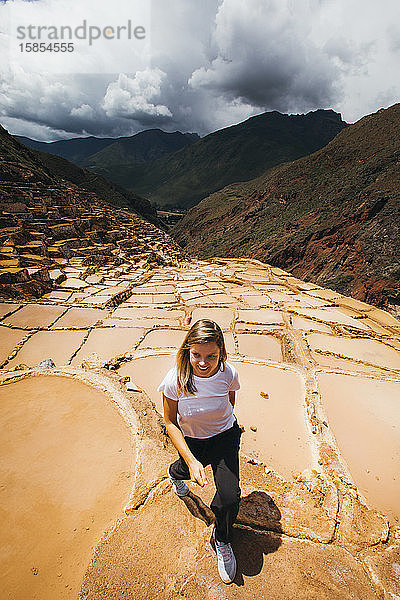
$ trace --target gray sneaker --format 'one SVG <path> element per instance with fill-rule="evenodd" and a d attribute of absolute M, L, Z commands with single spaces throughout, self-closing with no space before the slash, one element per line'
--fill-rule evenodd
<path fill-rule="evenodd" d="M 215 548 L 218 560 L 218 571 L 222 581 L 226 584 L 231 583 L 234 579 L 236 574 L 237 566 L 235 557 L 230 543 L 221 542 L 215 539 Z"/>
<path fill-rule="evenodd" d="M 184 481 L 175 479 L 170 475 L 169 468 L 168 468 L 167 472 L 168 478 L 171 482 L 173 491 L 179 496 L 182 497 L 182 496 L 186 496 L 189 492 L 190 491 L 188 486 Z"/>

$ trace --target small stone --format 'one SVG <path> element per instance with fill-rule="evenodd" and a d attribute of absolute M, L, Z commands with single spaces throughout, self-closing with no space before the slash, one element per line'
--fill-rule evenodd
<path fill-rule="evenodd" d="M 122 452 L 122 448 L 120 448 L 119 447 L 118 452 Z"/>
<path fill-rule="evenodd" d="M 36 567 L 32 567 L 31 570 L 33 574 L 34 575 L 38 575 L 39 571 Z"/>
<path fill-rule="evenodd" d="M 254 432 L 258 431 L 257 430 L 257 427 L 255 426 L 250 426 L 250 430 Z"/>
<path fill-rule="evenodd" d="M 141 390 L 136 386 L 134 382 L 130 381 L 126 383 L 126 387 L 128 391 L 140 392 Z"/>
<path fill-rule="evenodd" d="M 62 577 L 62 573 L 57 573 L 57 577 Z"/>
<path fill-rule="evenodd" d="M 56 366 L 54 362 L 51 358 L 48 358 L 38 363 L 36 368 L 44 369 L 51 368 L 55 368 Z"/>
<path fill-rule="evenodd" d="M 269 394 L 263 391 L 261 391 L 260 394 L 260 396 L 266 399 L 270 398 L 269 397 Z"/>
<path fill-rule="evenodd" d="M 142 413 L 145 417 L 147 415 L 147 411 L 145 410 L 143 410 Z"/>

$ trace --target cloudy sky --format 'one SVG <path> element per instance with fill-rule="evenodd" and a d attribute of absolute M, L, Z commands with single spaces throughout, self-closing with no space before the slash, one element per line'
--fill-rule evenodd
<path fill-rule="evenodd" d="M 192 131 L 203 135 L 265 111 L 276 110 L 286 113 L 302 113 L 321 108 L 334 108 L 350 124 L 365 115 L 398 102 L 400 95 L 400 0 L 293 0 L 135 0 L 32 0 L 0 0 L 0 123 L 12 133 L 47 141 L 86 135 L 116 137 L 155 127 L 170 131 Z M 78 26 L 83 21 L 100 27 L 126 24 L 128 19 L 147 33 L 133 40 L 99 39 L 92 41 L 75 39 L 75 52 L 60 54 L 26 52 L 27 24 L 65 25 Z M 24 26 L 25 38 L 16 38 L 17 26 Z"/>

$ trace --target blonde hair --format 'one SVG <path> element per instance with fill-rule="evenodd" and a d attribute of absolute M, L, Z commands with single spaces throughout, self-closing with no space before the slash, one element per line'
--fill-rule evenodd
<path fill-rule="evenodd" d="M 207 319 L 200 319 L 192 325 L 177 353 L 177 391 L 179 396 L 181 393 L 192 394 L 197 391 L 193 379 L 193 370 L 190 361 L 190 348 L 196 344 L 215 342 L 220 350 L 219 354 L 218 371 L 223 363 L 224 370 L 224 363 L 227 359 L 227 355 L 222 331 L 218 324 L 211 320 Z"/>

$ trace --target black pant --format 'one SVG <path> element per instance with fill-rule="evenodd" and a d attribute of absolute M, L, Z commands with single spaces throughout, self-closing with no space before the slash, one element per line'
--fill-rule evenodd
<path fill-rule="evenodd" d="M 197 460 L 205 466 L 211 463 L 216 487 L 216 492 L 211 504 L 211 509 L 215 515 L 215 536 L 217 540 L 227 543 L 231 541 L 232 527 L 238 513 L 241 491 L 239 485 L 239 450 L 241 430 L 236 422 L 231 428 L 217 435 L 205 439 L 185 437 L 186 442 L 190 450 Z M 190 479 L 190 473 L 188 467 L 181 455 L 179 459 L 170 466 L 170 473 L 172 477 L 179 480 Z"/>

